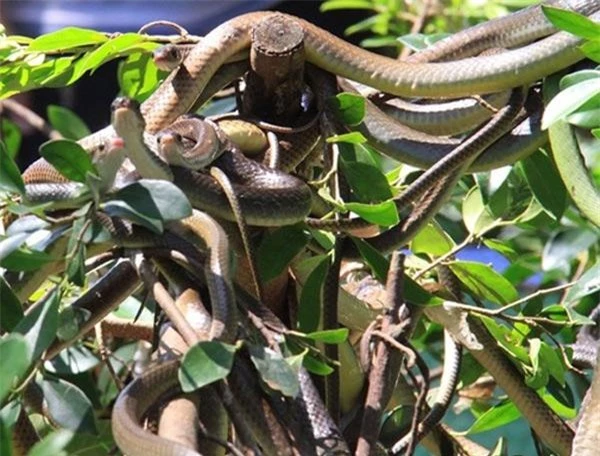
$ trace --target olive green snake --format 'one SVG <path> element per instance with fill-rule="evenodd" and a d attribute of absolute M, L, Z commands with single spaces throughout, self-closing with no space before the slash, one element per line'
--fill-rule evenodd
<path fill-rule="evenodd" d="M 366 53 L 299 19 L 290 18 L 301 23 L 306 33 L 305 43 L 308 60 L 326 70 L 373 86 L 383 91 L 404 96 L 465 96 L 475 93 L 490 93 L 535 81 L 547 73 L 546 67 L 550 65 L 554 71 L 582 58 L 576 47 L 578 40 L 562 32 L 533 44 L 492 57 L 487 56 L 477 57 L 464 61 L 433 64 L 409 64 Z M 218 27 L 199 44 L 193 48 L 180 69 L 173 73 L 163 85 L 141 107 L 148 133 L 157 133 L 166 128 L 188 111 L 222 64 L 249 46 L 249 32 L 253 23 L 273 13 L 251 13 L 232 20 Z M 268 215 L 273 200 L 281 201 L 289 193 L 278 194 L 269 188 L 270 201 L 258 197 L 251 207 L 258 207 L 256 221 L 279 225 L 301 220 L 309 211 L 306 201 L 299 211 L 297 201 L 284 200 L 281 206 L 295 210 L 289 215 Z M 176 165 L 170 168 L 175 183 L 184 189 L 192 201 L 203 207 L 200 198 L 196 199 L 198 183 L 203 180 L 203 174 Z M 245 158 L 234 152 L 216 158 L 223 167 L 234 172 Z M 209 210 L 223 206 L 223 200 L 216 197 L 203 208 Z M 594 1 L 580 3 L 590 7 L 593 13 L 598 9 Z M 146 174 L 143 164 L 134 163 L 140 174 Z M 562 144 L 567 136 L 563 133 L 553 143 Z M 590 196 L 584 196 L 583 201 L 595 201 Z M 142 163 L 145 159 L 133 160 Z M 106 179 L 110 180 L 111 171 Z M 147 172 L 153 174 L 153 168 Z"/>

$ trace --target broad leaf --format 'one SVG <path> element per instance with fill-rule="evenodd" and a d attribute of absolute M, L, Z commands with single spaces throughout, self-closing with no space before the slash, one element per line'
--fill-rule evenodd
<path fill-rule="evenodd" d="M 208 341 L 204 342 L 200 342 L 189 349 L 186 353 L 179 369 L 178 375 L 182 388 L 184 392 L 190 392 L 210 384 L 216 381 L 224 379 L 229 373 L 233 365 L 235 354 L 238 348 L 237 346 L 217 341 Z"/>
<path fill-rule="evenodd" d="M 23 310 L 19 300 L 3 277 L 0 274 L 0 295 L 1 299 L 0 312 L 0 330 L 4 333 L 13 331 L 14 328 L 23 317 Z"/>
<path fill-rule="evenodd" d="M 0 140 L 0 190 L 4 190 L 21 194 L 21 195 L 25 193 L 25 189 L 21 174 L 15 162 L 8 152 L 3 142 Z"/>
<path fill-rule="evenodd" d="M 102 43 L 108 39 L 105 34 L 93 30 L 75 27 L 68 27 L 40 36 L 33 40 L 28 46 L 27 51 L 37 51 L 48 52 L 63 51 L 84 46 Z"/>
<path fill-rule="evenodd" d="M 349 332 L 348 328 L 340 328 L 338 329 L 317 331 L 305 334 L 306 337 L 315 341 L 320 342 L 331 344 L 340 344 L 347 340 Z"/>
<path fill-rule="evenodd" d="M 479 416 L 473 425 L 468 429 L 467 434 L 474 434 L 498 428 L 514 421 L 520 417 L 521 414 L 512 401 L 505 401 L 500 404 L 493 407 L 483 414 Z"/>
<path fill-rule="evenodd" d="M 375 204 L 353 203 L 346 203 L 345 207 L 349 210 L 355 213 L 368 222 L 382 226 L 391 226 L 396 225 L 399 221 L 399 215 L 395 203 L 392 201 L 386 201 L 384 202 Z"/>
<path fill-rule="evenodd" d="M 75 432 L 82 432 L 86 433 L 97 434 L 97 429 L 94 414 L 93 405 L 83 391 L 73 384 L 62 379 L 54 378 L 46 378 L 41 381 L 40 386 L 42 390 L 48 406 L 49 413 L 53 420 L 62 427 Z"/>
<path fill-rule="evenodd" d="M 13 390 L 20 385 L 28 371 L 31 363 L 31 359 L 26 339 L 20 334 L 16 333 L 11 333 L 0 340 L 0 359 L 4 360 L 2 369 L 0 369 L 0 405 L 4 405 L 5 401 Z"/>
<path fill-rule="evenodd" d="M 126 217 L 135 222 L 144 226 L 152 231 L 160 234 L 163 229 L 163 222 L 173 220 L 182 219 L 192 214 L 192 208 L 186 196 L 180 189 L 170 182 L 163 180 L 142 179 L 123 188 L 112 195 L 112 199 L 101 206 L 107 214 L 111 216 Z"/>
<path fill-rule="evenodd" d="M 270 232 L 265 233 L 257 251 L 257 264 L 260 276 L 264 281 L 268 281 L 278 276 L 289 264 L 296 255 L 302 251 L 310 239 L 310 235 L 307 231 L 296 225 L 292 225 L 282 227 Z"/>
<path fill-rule="evenodd" d="M 86 182 L 87 173 L 98 175 L 98 173 L 93 164 L 90 155 L 79 144 L 71 140 L 63 139 L 65 140 L 54 140 L 46 142 L 40 146 L 40 154 L 62 174 L 70 180 L 83 183 Z"/>
<path fill-rule="evenodd" d="M 22 135 L 20 130 L 18 126 L 13 122 L 6 118 L 0 118 L 0 137 L 4 143 L 9 156 L 14 159 L 17 155 L 19 151 L 21 145 L 22 139 Z"/>
<path fill-rule="evenodd" d="M 324 255 L 310 259 L 318 262 L 307 278 L 301 292 L 298 307 L 298 321 L 299 329 L 304 332 L 309 332 L 317 329 L 320 321 L 322 297 L 321 293 L 323 284 L 329 267 L 329 256 Z"/>
<path fill-rule="evenodd" d="M 364 117 L 365 113 L 365 101 L 363 97 L 359 95 L 351 93 L 341 93 L 336 95 L 335 99 L 331 100 L 334 102 L 335 110 L 340 119 L 346 124 L 352 126 L 358 125 Z"/>
<path fill-rule="evenodd" d="M 517 299 L 518 295 L 517 291 L 509 281 L 489 266 L 481 263 L 473 262 L 460 261 L 449 264 L 449 266 L 452 271 L 459 279 L 464 284 L 478 297 L 502 305 L 506 304 Z"/>
<path fill-rule="evenodd" d="M 48 434 L 39 442 L 35 444 L 28 454 L 28 456 L 46 456 L 50 455 L 55 456 L 67 456 L 68 454 L 65 448 L 74 437 L 73 433 L 65 429 L 59 429 Z"/>
<path fill-rule="evenodd" d="M 253 345 L 249 347 L 250 357 L 254 365 L 258 371 L 263 381 L 272 389 L 280 392 L 285 396 L 292 397 L 296 397 L 300 390 L 297 375 L 297 373 L 280 354 L 269 348 Z"/>
<path fill-rule="evenodd" d="M 567 202 L 567 193 L 562 180 L 551 160 L 547 155 L 539 150 L 521 161 L 525 176 L 535 196 L 540 203 L 556 220 L 560 220 L 565 210 Z"/>
<path fill-rule="evenodd" d="M 90 134 L 91 132 L 87 126 L 79 116 L 69 109 L 58 105 L 49 105 L 47 109 L 47 116 L 51 124 L 65 139 L 78 140 Z"/>
<path fill-rule="evenodd" d="M 588 270 L 578 279 L 576 284 L 568 290 L 564 300 L 565 306 L 572 306 L 578 304 L 579 300 L 587 296 L 600 290 L 600 262 L 598 262 Z"/>

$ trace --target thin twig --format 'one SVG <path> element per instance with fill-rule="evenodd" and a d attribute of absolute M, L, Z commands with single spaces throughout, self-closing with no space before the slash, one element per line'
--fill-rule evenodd
<path fill-rule="evenodd" d="M 24 105 L 13 99 L 5 99 L 0 102 L 3 107 L 22 119 L 27 123 L 47 136 L 51 139 L 62 139 L 63 137 L 58 131 L 54 129 L 41 117 L 36 113 Z"/>

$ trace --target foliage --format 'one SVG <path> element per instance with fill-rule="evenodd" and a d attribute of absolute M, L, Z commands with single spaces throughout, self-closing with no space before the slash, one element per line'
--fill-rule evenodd
<path fill-rule="evenodd" d="M 99 195 L 90 187 L 89 174 L 96 174 L 93 164 L 74 141 L 90 132 L 83 121 L 64 107 L 49 108 L 47 121 L 67 139 L 46 143 L 40 151 L 62 174 L 89 190 L 65 218 L 51 216 L 52 202 L 34 205 L 23 201 L 24 185 L 14 160 L 20 148 L 20 132 L 10 120 L 2 119 L 2 142 L 0 146 L 0 291 L 2 298 L 0 313 L 0 359 L 6 360 L 0 373 L 0 433 L 11 429 L 23 404 L 23 390 L 32 385 L 40 387 L 53 422 L 39 423 L 44 438 L 30 454 L 104 454 L 113 443 L 104 415 L 118 393 L 96 343 L 81 336 L 80 329 L 88 315 L 70 306 L 89 289 L 94 274 L 85 275 L 84 264 L 91 252 L 101 252 L 109 235 L 91 216 L 97 209 L 128 220 L 154 234 L 162 234 L 170 221 L 187 217 L 192 210 L 186 196 L 171 183 L 144 179 L 112 193 Z M 412 240 L 406 266 L 405 299 L 424 307 L 442 304 L 443 299 L 427 291 L 436 279 L 435 265 L 446 263 L 461 283 L 465 304 L 478 305 L 485 324 L 529 383 L 561 417 L 574 417 L 577 393 L 568 362 L 570 344 L 600 295 L 600 230 L 588 222 L 572 204 L 548 150 L 540 150 L 514 166 L 464 177 L 438 216 Z M 348 329 L 319 331 L 323 284 L 332 260 L 334 236 L 298 225 L 279 228 L 265 235 L 258 250 L 258 267 L 265 282 L 283 272 L 291 263 L 298 285 L 298 331 L 290 331 L 280 343 L 281 354 L 251 341 L 232 345 L 214 341 L 200 343 L 186 353 L 179 376 L 187 392 L 227 377 L 238 354 L 247 351 L 267 388 L 293 398 L 298 392 L 296 373 L 300 363 L 315 374 L 328 375 L 333 365 L 318 349 L 322 343 L 347 345 Z M 70 28 L 33 39 L 0 35 L 0 99 L 42 87 L 60 87 L 72 84 L 110 60 L 120 58 L 118 77 L 122 93 L 142 102 L 165 76 L 155 68 L 147 53 L 158 45 L 150 36 L 130 33 L 113 35 L 77 28 Z M 377 225 L 393 226 L 402 218 L 391 200 L 419 171 L 384 158 L 358 133 L 351 133 L 327 139 L 340 148 L 340 168 L 355 198 L 351 202 L 335 199 L 324 185 L 318 192 L 342 213 L 352 212 Z M 546 128 L 559 119 L 589 130 L 600 139 L 600 70 L 596 68 L 568 74 L 560 82 L 561 91 L 548 105 L 543 118 Z M 327 0 L 322 9 L 358 8 L 373 11 L 374 15 L 349 29 L 348 33 L 367 31 L 378 36 L 363 43 L 367 46 L 399 45 L 398 37 L 410 31 L 399 1 L 363 0 Z M 467 435 L 500 428 L 520 417 L 518 410 L 503 394 L 489 393 L 467 404 L 473 417 Z M 548 14 L 556 24 L 589 39 L 581 49 L 599 62 L 599 26 L 549 9 Z M 349 298 L 341 301 L 340 322 L 350 330 L 364 330 L 378 311 Z M 465 18 L 456 2 L 426 27 L 425 32 L 448 30 L 460 19 L 462 25 L 482 18 L 482 10 L 467 2 Z M 422 321 L 412 342 L 420 350 L 440 359 L 440 325 Z M 389 268 L 388 259 L 357 238 L 353 240 L 375 278 L 383 283 Z M 353 126 L 364 117 L 364 101 L 345 93 L 335 99 L 342 121 Z M 112 371 L 123 378 L 133 361 L 134 345 L 124 343 L 113 348 Z M 596 185 L 600 185 L 600 149 L 598 141 L 582 142 Z M 131 322 L 149 307 L 138 293 L 119 309 Z M 463 388 L 474 385 L 482 369 L 472 360 L 466 360 L 460 374 Z M 57 343 L 74 339 L 78 341 L 51 361 L 44 357 Z M 487 2 L 484 16 L 504 12 L 506 2 Z M 470 259 L 474 249 L 494 257 L 493 264 Z M 305 246 L 318 244 L 323 254 L 310 256 Z M 406 36 L 402 42 L 425 44 L 428 40 Z M 51 250 L 63 239 L 63 251 Z M 23 313 L 22 304 L 31 305 L 32 311 Z M 28 280 L 37 285 L 27 289 Z"/>

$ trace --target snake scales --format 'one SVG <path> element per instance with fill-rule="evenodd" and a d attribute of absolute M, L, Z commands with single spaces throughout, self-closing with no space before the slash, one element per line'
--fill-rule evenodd
<path fill-rule="evenodd" d="M 578 40 L 564 33 L 558 33 L 534 43 L 494 56 L 475 57 L 462 61 L 435 64 L 399 62 L 373 55 L 344 43 L 309 23 L 295 18 L 288 19 L 300 22 L 306 34 L 305 42 L 308 61 L 328 71 L 372 86 L 383 91 L 398 95 L 431 97 L 462 96 L 495 92 L 533 82 L 545 75 L 549 65 L 555 70 L 567 66 L 581 58 L 575 46 Z M 252 23 L 276 13 L 252 13 L 232 20 L 218 27 L 190 51 L 182 64 L 141 107 L 147 134 L 155 134 L 167 128 L 180 116 L 190 109 L 222 65 L 249 46 Z M 262 187 L 263 195 L 248 206 L 249 219 L 252 223 L 279 225 L 302 220 L 309 210 L 310 193 L 301 185 L 291 182 L 303 190 L 302 204 L 286 200 L 281 206 L 281 213 L 274 209 L 274 204 L 289 194 L 287 188 L 280 194 L 268 187 Z M 186 166 L 169 168 L 175 183 L 184 189 L 194 203 L 202 173 L 195 173 Z M 241 156 L 234 152 L 222 156 L 216 160 L 232 173 L 244 169 L 240 178 L 246 177 L 256 165 L 250 164 Z M 597 2 L 581 0 L 568 5 L 591 16 L 600 7 Z M 225 206 L 222 199 L 196 205 L 223 217 L 229 215 L 218 208 Z M 130 157 L 142 175 L 154 176 L 155 169 L 144 169 L 148 155 L 138 158 Z M 106 138 L 114 138 L 113 133 L 108 131 L 94 137 L 106 145 Z M 30 182 L 34 182 L 39 168 L 29 170 Z M 515 22 L 518 29 L 531 25 L 528 20 Z M 258 194 L 253 181 L 249 191 L 250 197 Z M 261 169 L 255 172 L 261 177 L 274 171 Z M 507 25 L 513 25 L 510 19 L 505 19 Z M 280 174 L 276 179 L 289 179 Z M 203 196 L 198 196 L 198 201 L 204 201 Z M 285 209 L 293 211 L 286 216 Z"/>

